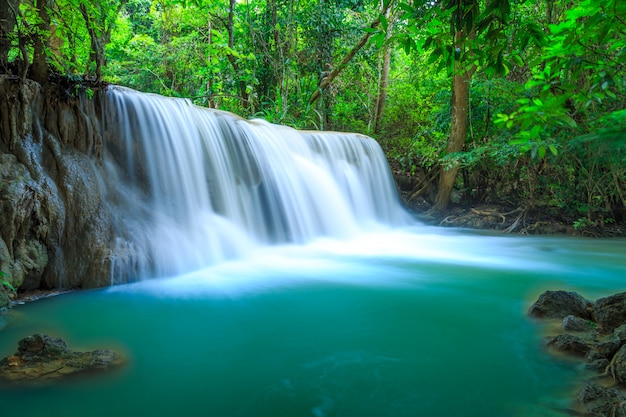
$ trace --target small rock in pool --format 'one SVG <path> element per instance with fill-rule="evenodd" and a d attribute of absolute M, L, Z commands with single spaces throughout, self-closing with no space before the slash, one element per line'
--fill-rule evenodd
<path fill-rule="evenodd" d="M 59 338 L 54 338 L 44 334 L 35 334 L 19 341 L 18 350 L 15 354 L 0 360 L 0 380 L 7 382 L 43 383 L 66 378 L 78 374 L 86 374 L 90 372 L 106 370 L 116 368 L 124 364 L 124 358 L 119 354 L 111 350 L 99 350 L 88 352 L 78 352 L 70 350 L 65 342 Z"/>

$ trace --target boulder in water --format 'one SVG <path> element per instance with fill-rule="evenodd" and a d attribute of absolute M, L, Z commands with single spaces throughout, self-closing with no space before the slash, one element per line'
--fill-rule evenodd
<path fill-rule="evenodd" d="M 575 315 L 569 315 L 564 318 L 562 325 L 563 330 L 567 331 L 576 332 L 586 332 L 595 330 L 596 324 L 589 320 L 574 316 Z"/>
<path fill-rule="evenodd" d="M 571 315 L 585 319 L 591 319 L 591 315 L 592 303 L 577 293 L 559 290 L 557 291 L 547 291 L 540 295 L 539 299 L 529 308 L 529 315 L 538 318 L 553 318 L 562 319 L 569 315 Z"/>
<path fill-rule="evenodd" d="M 619 339 L 613 338 L 615 339 L 611 339 L 594 343 L 587 356 L 587 361 L 590 363 L 599 360 L 605 360 L 610 361 L 614 356 L 620 348 L 621 343 L 620 343 Z"/>
<path fill-rule="evenodd" d="M 623 345 L 617 352 L 613 358 L 610 365 L 608 370 L 609 372 L 616 382 L 622 385 L 626 385 L 626 345 Z"/>
<path fill-rule="evenodd" d="M 591 349 L 590 345 L 583 337 L 567 334 L 561 334 L 551 338 L 548 342 L 548 346 L 553 347 L 559 351 L 581 356 L 586 356 Z"/>
<path fill-rule="evenodd" d="M 35 334 L 19 341 L 18 350 L 15 354 L 0 361 L 0 380 L 11 382 L 43 383 L 66 378 L 78 374 L 84 374 L 96 371 L 106 370 L 119 367 L 124 361 L 121 355 L 111 350 L 99 350 L 88 352 L 78 352 L 70 350 L 64 340 L 43 334 Z"/>
<path fill-rule="evenodd" d="M 605 387 L 589 381 L 580 391 L 577 398 L 577 405 L 585 416 L 600 417 L 612 416 L 617 417 L 626 417 L 626 395 L 618 389 Z"/>
<path fill-rule="evenodd" d="M 593 306 L 593 315 L 600 328 L 603 333 L 608 333 L 612 332 L 617 328 L 626 323 L 626 292 L 622 292 L 614 295 L 596 300 Z"/>
<path fill-rule="evenodd" d="M 626 324 L 623 324 L 614 330 L 614 336 L 621 341 L 622 344 L 626 342 Z"/>

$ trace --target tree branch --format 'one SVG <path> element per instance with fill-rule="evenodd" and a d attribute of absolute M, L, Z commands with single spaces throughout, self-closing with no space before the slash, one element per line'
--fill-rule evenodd
<path fill-rule="evenodd" d="M 345 55 L 340 64 L 333 69 L 328 76 L 323 78 L 317 90 L 312 95 L 309 101 L 309 104 L 313 104 L 321 97 L 322 91 L 328 87 L 332 82 L 342 71 L 363 46 L 364 46 L 372 35 L 370 32 L 366 32 L 356 45 Z M 367 27 L 374 30 L 380 23 L 380 13 L 379 16 Z M 388 0 L 381 13 L 384 15 L 389 8 L 392 2 Z"/>

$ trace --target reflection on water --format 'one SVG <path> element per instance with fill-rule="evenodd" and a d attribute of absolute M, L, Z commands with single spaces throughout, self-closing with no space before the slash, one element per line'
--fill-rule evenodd
<path fill-rule="evenodd" d="M 570 391 L 576 387 L 577 366 L 548 357 L 541 347 L 540 325 L 525 316 L 528 306 L 539 293 L 548 289 L 572 289 L 591 299 L 625 290 L 626 241 L 502 236 L 421 227 L 399 231 L 383 231 L 359 236 L 351 240 L 319 240 L 309 245 L 266 248 L 241 261 L 226 263 L 185 275 L 99 290 L 72 293 L 16 308 L 0 335 L 0 356 L 13 354 L 18 339 L 39 331 L 65 338 L 73 349 L 117 348 L 128 356 L 130 364 L 125 370 L 97 379 L 35 389 L 11 389 L 0 391 L 2 412 L 33 416 L 289 416 L 559 416 L 568 403 Z"/>

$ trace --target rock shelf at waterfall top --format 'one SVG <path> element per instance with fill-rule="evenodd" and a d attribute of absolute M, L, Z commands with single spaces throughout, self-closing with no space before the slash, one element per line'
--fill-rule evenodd
<path fill-rule="evenodd" d="M 574 413 L 581 413 L 586 416 L 603 417 L 607 416 L 626 417 L 626 292 L 616 294 L 591 302 L 576 292 L 556 291 L 545 291 L 529 309 L 529 316 L 557 324 L 560 320 L 560 332 L 546 336 L 546 346 L 551 351 L 565 354 L 580 361 L 581 371 L 589 374 L 573 403 Z"/>

